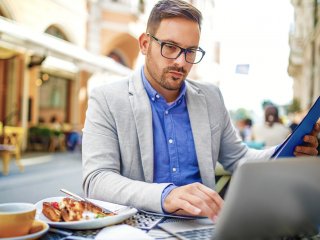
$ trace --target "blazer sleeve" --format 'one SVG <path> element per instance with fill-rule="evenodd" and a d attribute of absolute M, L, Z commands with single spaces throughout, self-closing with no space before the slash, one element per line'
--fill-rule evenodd
<path fill-rule="evenodd" d="M 102 89 L 97 88 L 92 91 L 89 100 L 85 124 L 83 131 L 82 155 L 83 167 L 83 188 L 86 196 L 92 198 L 125 205 L 156 212 L 162 212 L 161 203 L 161 195 L 163 191 L 169 184 L 147 183 L 143 181 L 133 180 L 127 177 L 121 175 L 121 171 L 122 165 L 119 141 L 118 139 L 116 122 L 108 105 L 106 94 Z"/>
<path fill-rule="evenodd" d="M 269 148 L 271 149 L 259 150 L 248 148 L 243 142 L 240 137 L 237 133 L 233 124 L 232 123 L 230 116 L 224 104 L 223 98 L 219 90 L 220 102 L 223 110 L 221 115 L 223 118 L 221 119 L 222 133 L 221 137 L 219 157 L 219 161 L 227 171 L 234 172 L 237 167 L 245 162 L 250 161 L 257 161 L 266 160 L 270 159 L 275 150 L 275 147 Z"/>

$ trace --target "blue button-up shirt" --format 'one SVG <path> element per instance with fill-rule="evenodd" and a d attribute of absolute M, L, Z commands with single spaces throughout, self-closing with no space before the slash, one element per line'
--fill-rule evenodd
<path fill-rule="evenodd" d="M 153 181 L 159 183 L 173 183 L 174 186 L 180 186 L 196 182 L 201 182 L 201 180 L 192 132 L 185 97 L 186 87 L 184 82 L 182 86 L 178 98 L 172 103 L 168 104 L 164 98 L 150 85 L 145 76 L 142 68 L 141 72 L 143 83 L 150 100 L 152 112 L 153 133 L 154 155 L 154 177 Z M 164 191 L 162 198 L 167 196 L 168 192 Z M 168 189 L 172 191 L 172 187 Z"/>

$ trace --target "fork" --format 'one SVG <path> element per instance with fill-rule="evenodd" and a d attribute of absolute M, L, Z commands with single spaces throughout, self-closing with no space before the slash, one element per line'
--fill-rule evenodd
<path fill-rule="evenodd" d="M 76 199 L 77 200 L 84 201 L 97 207 L 101 209 L 103 213 L 110 214 L 110 213 L 115 214 L 117 214 L 119 210 L 117 211 L 113 211 L 101 206 L 101 205 L 95 203 L 87 198 L 83 198 L 76 194 L 69 191 L 65 189 L 60 189 L 60 191 Z M 124 209 L 119 209 L 122 210 Z"/>
<path fill-rule="evenodd" d="M 87 238 L 79 236 L 77 236 L 69 235 L 71 236 L 67 236 L 60 239 L 63 240 L 84 240 L 93 239 L 91 238 Z"/>

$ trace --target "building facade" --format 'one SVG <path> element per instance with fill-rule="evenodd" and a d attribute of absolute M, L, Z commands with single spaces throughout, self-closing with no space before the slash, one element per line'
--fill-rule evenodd
<path fill-rule="evenodd" d="M 139 53 L 139 47 L 137 39 L 134 34 L 135 30 L 134 26 L 136 25 L 142 10 L 141 9 L 143 5 L 143 1 L 131 0 L 123 0 L 119 1 L 109 0 L 90 0 L 88 4 L 89 13 L 88 18 L 88 49 L 94 53 L 110 57 L 116 61 L 127 67 L 132 68 L 134 67 Z"/>
<path fill-rule="evenodd" d="M 288 70 L 289 75 L 294 79 L 294 98 L 300 102 L 301 109 L 304 110 L 308 109 L 313 102 L 319 97 L 320 93 L 320 17 L 320 1 L 316 0 L 290 0 L 294 8 L 294 24 L 291 29 L 289 38 L 290 48 L 290 52 Z"/>
<path fill-rule="evenodd" d="M 92 28 L 89 21 L 90 1 L 84 0 L 67 1 L 59 0 L 32 0 L 28 1 L 18 0 L 0 0 L 0 7 L 0 122 L 4 125 L 23 127 L 27 133 L 28 128 L 43 123 L 48 123 L 51 119 L 55 119 L 71 128 L 76 127 L 80 130 L 84 123 L 88 97 L 88 82 L 93 74 L 102 73 L 109 78 L 118 77 L 128 74 L 136 58 L 135 54 L 123 57 L 125 64 L 121 65 L 107 56 L 114 52 L 126 51 L 126 40 L 134 41 L 126 34 L 118 31 L 112 36 L 112 31 L 99 42 L 95 43 L 101 51 L 88 52 L 88 29 Z M 122 40 L 121 45 L 115 45 L 118 39 Z M 24 144 L 25 149 L 27 136 L 26 134 Z"/>
<path fill-rule="evenodd" d="M 138 65 L 143 63 L 143 57 L 139 52 L 138 36 L 145 31 L 147 21 L 150 11 L 157 0 L 75 0 L 71 1 L 57 0 L 0 0 L 0 124 L 21 127 L 27 132 L 30 127 L 49 122 L 53 119 L 70 127 L 81 129 L 84 123 L 88 97 L 92 88 L 111 79 L 127 75 Z M 206 42 L 206 57 L 209 61 L 201 66 L 195 66 L 190 74 L 192 79 L 201 79 L 202 68 L 211 68 L 214 42 Z M 190 2 L 200 9 L 204 14 L 204 20 L 209 18 L 215 3 L 211 0 L 195 0 Z M 210 26 L 210 22 L 204 22 L 203 28 Z M 27 145 L 27 133 L 24 143 L 24 149 Z"/>

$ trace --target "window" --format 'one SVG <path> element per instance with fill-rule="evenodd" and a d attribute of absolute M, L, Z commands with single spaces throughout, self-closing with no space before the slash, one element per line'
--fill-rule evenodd
<path fill-rule="evenodd" d="M 50 28 L 49 26 L 45 32 L 46 33 L 53 36 L 63 40 L 68 41 L 67 37 L 66 36 L 58 27 L 54 26 L 50 26 Z"/>

